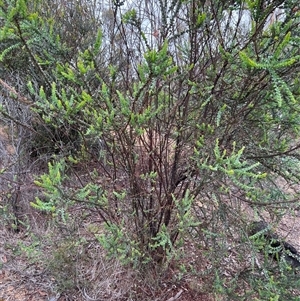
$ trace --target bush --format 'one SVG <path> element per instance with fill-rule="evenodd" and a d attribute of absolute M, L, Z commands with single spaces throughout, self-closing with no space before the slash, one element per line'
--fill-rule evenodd
<path fill-rule="evenodd" d="M 1 40 L 14 43 L 2 52 L 2 62 L 16 48 L 23 46 L 35 67 L 34 74 L 26 86 L 33 103 L 33 111 L 40 116 L 60 147 L 71 149 L 51 157 L 47 172 L 34 182 L 45 191 L 46 201 L 38 198 L 31 203 L 33 207 L 51 213 L 59 223 L 67 223 L 73 205 L 79 203 L 98 215 L 105 226 L 104 232 L 96 237 L 109 255 L 120 258 L 123 263 L 139 267 L 152 264 L 164 268 L 181 255 L 180 250 L 187 238 L 205 254 L 213 268 L 216 292 L 242 298 L 252 290 L 263 298 L 279 298 L 286 288 L 278 286 L 277 277 L 268 273 L 256 279 L 254 272 L 243 274 L 244 267 L 241 262 L 239 274 L 228 282 L 224 274 L 229 248 L 243 238 L 247 243 L 239 246 L 241 256 L 251 249 L 245 226 L 250 218 L 243 212 L 244 208 L 254 216 L 268 214 L 273 221 L 278 220 L 292 207 L 298 206 L 294 193 L 284 189 L 283 183 L 298 183 L 299 92 L 297 87 L 299 70 L 299 13 L 294 13 L 297 1 L 277 2 L 233 2 L 215 1 L 210 5 L 194 1 L 164 3 L 140 4 L 137 9 L 118 1 L 101 13 L 108 23 L 91 32 L 95 25 L 93 17 L 89 23 L 84 10 L 90 10 L 89 3 L 79 2 L 72 12 L 65 6 L 62 10 L 58 3 L 53 4 L 60 13 L 68 18 L 56 17 L 63 27 L 46 26 L 51 9 L 43 16 L 43 4 L 37 2 L 34 8 L 19 0 L 1 13 L 5 23 L 1 33 Z M 86 155 L 88 151 L 87 136 L 101 140 L 101 153 L 92 160 Z M 246 274 L 247 287 L 243 292 L 236 293 L 237 285 Z M 273 23 L 272 16 L 281 8 L 286 13 Z M 81 23 L 71 28 L 71 12 Z M 268 283 L 267 296 L 263 296 L 259 288 Z M 36 43 L 47 46 L 42 54 L 37 50 Z M 66 28 L 74 29 L 64 38 L 60 33 Z M 72 49 L 72 54 L 69 58 L 59 54 Z M 73 37 L 79 38 L 75 48 Z"/>

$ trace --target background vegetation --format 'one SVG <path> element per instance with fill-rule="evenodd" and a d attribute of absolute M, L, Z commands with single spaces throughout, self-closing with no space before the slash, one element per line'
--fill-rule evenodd
<path fill-rule="evenodd" d="M 249 235 L 249 226 L 253 220 L 266 220 L 274 228 L 284 216 L 298 209 L 299 155 L 299 66 L 299 1 L 181 1 L 76 1 L 2 0 L 0 4 L 1 168 L 1 217 L 3 225 L 14 233 L 25 233 L 30 239 L 30 245 L 19 245 L 19 249 L 35 262 L 39 262 L 56 281 L 56 291 L 67 295 L 79 290 L 84 298 L 91 294 L 98 298 L 97 284 L 104 292 L 104 275 L 112 282 L 105 287 L 106 299 L 151 300 L 160 292 L 163 281 L 184 287 L 200 300 L 297 300 L 299 280 L 284 259 L 276 263 L 268 256 L 268 243 L 256 235 Z M 139 281 L 136 288 L 117 290 L 113 283 L 120 283 L 115 269 Z"/>

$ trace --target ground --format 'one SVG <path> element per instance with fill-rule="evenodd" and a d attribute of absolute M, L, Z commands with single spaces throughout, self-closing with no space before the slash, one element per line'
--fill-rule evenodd
<path fill-rule="evenodd" d="M 153 275 L 146 275 L 144 279 L 139 277 L 134 271 L 126 270 L 115 262 L 104 262 L 101 249 L 97 243 L 91 240 L 89 243 L 90 254 L 85 254 L 89 260 L 84 260 L 79 256 L 80 251 L 76 248 L 77 256 L 76 268 L 79 282 L 85 277 L 87 281 L 91 283 L 83 289 L 78 285 L 78 289 L 69 290 L 66 275 L 63 274 L 65 268 L 60 265 L 60 261 L 65 263 L 67 259 L 62 257 L 66 256 L 62 253 L 55 257 L 58 262 L 57 267 L 51 263 L 52 275 L 48 274 L 44 264 L 39 264 L 39 259 L 40 254 L 35 254 L 32 245 L 32 238 L 21 231 L 18 233 L 13 232 L 3 227 L 0 231 L 0 301 L 65 301 L 75 300 L 80 301 L 113 300 L 154 300 L 173 301 L 177 300 L 186 301 L 196 300 L 213 301 L 212 295 L 208 294 L 202 294 L 198 283 L 192 279 L 186 279 L 178 280 L 175 272 L 172 267 L 166 271 L 164 275 L 157 282 L 158 277 L 155 276 L 155 270 Z M 49 262 L 53 260 L 52 254 L 47 254 L 47 250 L 44 250 L 44 255 L 49 257 Z M 63 283 L 67 291 L 58 293 Z M 71 274 L 75 271 L 67 271 Z M 40 248 L 36 245 L 36 249 Z"/>
<path fill-rule="evenodd" d="M 187 301 L 194 300 L 207 301 L 222 300 L 215 298 L 211 293 L 201 294 L 201 291 L 208 291 L 198 280 L 193 278 L 174 281 L 177 272 L 173 266 L 165 274 L 162 283 L 155 283 L 155 275 L 151 276 L 147 275 L 147 281 L 152 277 L 154 291 L 151 291 L 151 284 L 144 282 L 132 273 L 125 272 L 123 268 L 115 263 L 114 267 L 108 267 L 101 258 L 102 254 L 99 246 L 92 239 L 89 243 L 90 252 L 88 264 L 90 264 L 89 271 L 85 271 L 87 279 L 98 284 L 99 287 L 88 286 L 89 291 L 80 289 L 63 293 L 57 293 L 58 282 L 66 279 L 55 278 L 45 271 L 45 266 L 39 265 L 38 261 L 34 262 L 36 258 L 33 249 L 31 248 L 32 238 L 27 235 L 26 231 L 14 232 L 6 227 L 2 227 L 0 231 L 0 301 L 47 301 L 61 301 L 72 300 L 85 301 L 108 300 L 139 300 L 138 296 L 142 294 L 148 296 L 149 300 L 175 301 L 176 300 Z M 287 241 L 291 243 L 299 250 L 299 243 L 300 219 L 297 213 L 287 215 L 278 226 L 277 232 L 284 236 Z M 230 265 L 225 273 L 235 273 L 235 266 L 234 249 L 231 258 L 226 259 Z M 81 260 L 83 259 L 78 257 L 78 270 L 83 268 Z M 204 264 L 204 257 L 199 261 Z M 62 260 L 61 257 L 57 257 L 57 261 Z M 45 256 L 50 256 L 45 250 Z M 194 250 L 190 250 L 192 256 Z M 77 276 L 81 280 L 82 275 Z M 61 265 L 57 270 L 61 270 Z M 75 271 L 79 274 L 81 271 Z M 106 280 L 102 274 L 105 274 Z"/>

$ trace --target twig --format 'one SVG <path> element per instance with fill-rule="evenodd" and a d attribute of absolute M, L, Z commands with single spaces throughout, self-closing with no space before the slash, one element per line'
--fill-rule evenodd
<path fill-rule="evenodd" d="M 92 298 L 89 296 L 88 295 L 86 292 L 85 287 L 83 290 L 84 298 L 85 296 L 86 300 L 91 301 L 99 301 L 101 300 L 97 298 L 97 299 Z"/>
<path fill-rule="evenodd" d="M 1 79 L 0 78 L 0 83 L 1 85 L 15 96 L 17 97 L 17 101 L 27 105 L 33 105 L 33 102 L 29 100 L 25 97 L 20 95 L 21 94 L 17 92 L 14 88 L 9 85 L 4 81 Z"/>
<path fill-rule="evenodd" d="M 181 289 L 175 296 L 168 299 L 167 301 L 173 301 L 177 300 L 180 296 L 182 294 L 183 290 Z"/>

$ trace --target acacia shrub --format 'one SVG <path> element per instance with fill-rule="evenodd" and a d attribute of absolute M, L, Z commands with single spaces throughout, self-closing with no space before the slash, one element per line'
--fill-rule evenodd
<path fill-rule="evenodd" d="M 227 294 L 232 293 L 226 286 L 225 270 L 227 263 L 225 259 L 231 254 L 228 245 L 237 241 L 237 232 L 248 244 L 238 246 L 245 252 L 250 243 L 245 230 L 249 217 L 243 213 L 243 206 L 250 205 L 256 215 L 269 214 L 276 222 L 292 207 L 298 205 L 297 196 L 292 192 L 288 193 L 273 179 L 279 179 L 291 184 L 297 183 L 299 118 L 298 109 L 299 96 L 297 89 L 299 66 L 299 27 L 299 14 L 290 14 L 296 7 L 296 1 L 285 2 L 286 18 L 265 26 L 268 18 L 283 2 L 264 2 L 264 7 L 252 2 L 236 2 L 234 6 L 224 1 L 215 1 L 209 5 L 194 0 L 185 2 L 175 0 L 170 3 L 143 3 L 136 9 L 116 2 L 107 13 L 112 22 L 94 37 L 95 43 L 88 48 L 83 47 L 70 62 L 58 61 L 50 72 L 53 82 L 37 88 L 30 82 L 28 88 L 35 99 L 35 111 L 49 124 L 57 127 L 67 125 L 76 128 L 84 142 L 85 137 L 91 135 L 101 139 L 104 146 L 92 172 L 87 168 L 88 180 L 82 181 L 74 166 L 86 166 L 80 154 L 67 154 L 55 163 L 49 163 L 49 173 L 42 176 L 35 182 L 45 190 L 47 202 L 37 199 L 32 206 L 50 212 L 64 223 L 70 218 L 69 209 L 77 201 L 98 213 L 106 224 L 106 232 L 98 238 L 110 254 L 137 266 L 147 263 L 168 263 L 190 233 L 198 246 L 209 248 L 205 255 L 213 263 L 210 272 L 215 274 L 215 289 Z M 242 32 L 240 26 L 245 8 L 249 14 L 251 28 Z M 232 26 L 225 12 L 230 16 L 237 15 L 237 21 Z M 265 277 L 261 282 L 270 284 L 270 277 Z M 239 272 L 247 268 L 242 263 Z M 108 46 L 108 41 L 116 42 Z"/>

